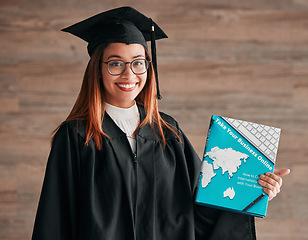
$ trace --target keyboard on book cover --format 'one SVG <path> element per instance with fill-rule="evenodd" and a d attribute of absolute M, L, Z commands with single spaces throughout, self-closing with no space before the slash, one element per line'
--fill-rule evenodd
<path fill-rule="evenodd" d="M 260 151 L 271 161 L 275 164 L 276 156 L 277 155 L 279 139 L 281 129 L 277 128 L 249 122 L 225 117 L 222 118 L 227 122 L 236 130 L 241 134 L 252 144 Z"/>

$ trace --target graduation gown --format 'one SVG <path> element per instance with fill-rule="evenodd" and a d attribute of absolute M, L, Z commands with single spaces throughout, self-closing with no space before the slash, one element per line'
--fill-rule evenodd
<path fill-rule="evenodd" d="M 75 121 L 64 123 L 56 133 L 48 161 L 32 237 L 33 240 L 73 240 L 77 239 L 104 240 L 160 240 L 164 239 L 173 240 L 215 240 L 219 239 L 238 240 L 255 240 L 254 217 L 232 213 L 194 204 L 194 197 L 201 166 L 201 162 L 185 135 L 179 128 L 177 122 L 171 117 L 161 112 L 161 116 L 178 131 L 182 142 L 170 131 L 165 128 L 164 133 L 166 140 L 166 148 L 148 125 L 140 128 L 136 136 L 137 150 L 135 155 L 132 152 L 126 136 L 106 113 L 103 120 L 103 130 L 109 137 L 102 137 L 103 146 L 101 150 L 97 150 L 92 140 L 85 147 L 85 128 L 81 121 L 78 125 Z M 141 120 L 146 116 L 143 107 L 138 106 Z"/>

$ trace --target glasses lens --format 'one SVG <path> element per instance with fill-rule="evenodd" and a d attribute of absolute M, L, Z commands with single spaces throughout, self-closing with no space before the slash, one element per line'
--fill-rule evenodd
<path fill-rule="evenodd" d="M 142 74 L 146 72 L 148 68 L 148 61 L 145 59 L 137 59 L 133 61 L 132 60 L 131 65 L 132 71 L 136 74 Z"/>
<path fill-rule="evenodd" d="M 118 75 L 122 74 L 125 69 L 125 62 L 124 62 L 120 60 L 113 60 L 108 63 L 108 69 L 110 73 L 110 74 L 117 75 Z"/>

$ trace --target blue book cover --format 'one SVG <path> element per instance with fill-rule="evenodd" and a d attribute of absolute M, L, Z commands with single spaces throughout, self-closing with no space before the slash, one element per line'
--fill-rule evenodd
<path fill-rule="evenodd" d="M 268 203 L 268 195 L 264 193 L 263 188 L 258 183 L 259 176 L 267 172 L 273 172 L 276 159 L 280 134 L 280 129 L 255 123 L 213 115 L 210 124 L 202 164 L 199 183 L 196 196 L 196 203 L 231 211 L 252 215 L 258 217 L 265 217 Z"/>

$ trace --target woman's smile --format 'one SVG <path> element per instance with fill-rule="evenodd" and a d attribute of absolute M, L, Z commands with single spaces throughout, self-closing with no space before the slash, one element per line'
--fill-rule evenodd
<path fill-rule="evenodd" d="M 128 91 L 133 91 L 136 87 L 138 83 L 115 83 L 122 91 L 126 91 L 130 92 Z"/>

